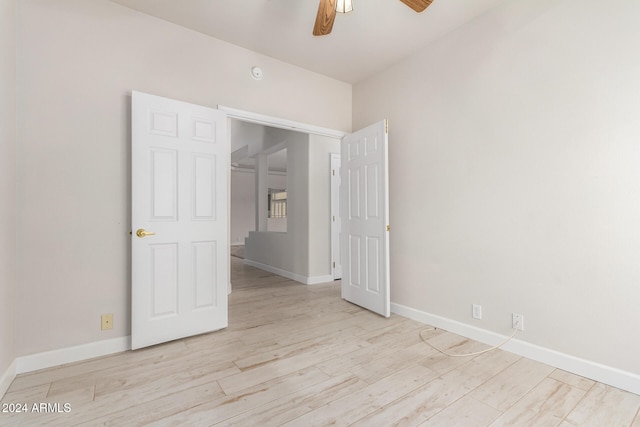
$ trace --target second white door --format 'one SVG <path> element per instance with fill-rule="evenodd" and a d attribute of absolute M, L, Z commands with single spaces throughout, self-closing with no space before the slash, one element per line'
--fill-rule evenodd
<path fill-rule="evenodd" d="M 390 316 L 389 226 L 388 183 L 388 143 L 387 124 L 385 120 L 344 137 L 341 146 L 341 214 L 342 297 L 347 300 L 386 317 Z"/>

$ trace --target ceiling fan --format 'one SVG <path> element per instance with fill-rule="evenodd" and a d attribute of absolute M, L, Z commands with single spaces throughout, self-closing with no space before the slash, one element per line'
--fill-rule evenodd
<path fill-rule="evenodd" d="M 337 11 L 336 6 L 337 3 L 341 3 L 341 7 L 344 8 L 344 1 L 340 2 L 337 0 L 320 0 L 313 32 L 313 36 L 320 36 L 329 34 L 331 32 Z M 415 11 L 419 13 L 425 10 L 434 0 L 399 0 L 403 3 Z M 346 10 L 342 10 L 343 13 Z"/>

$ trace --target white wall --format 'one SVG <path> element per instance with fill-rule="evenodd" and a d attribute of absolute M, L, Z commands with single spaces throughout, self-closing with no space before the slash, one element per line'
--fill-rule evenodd
<path fill-rule="evenodd" d="M 231 174 L 230 220 L 231 232 L 231 244 L 244 244 L 244 240 L 248 235 L 249 231 L 255 230 L 255 173 L 242 171 L 232 171 Z"/>
<path fill-rule="evenodd" d="M 612 0 L 605 4 L 595 0 L 541 1 L 513 0 L 469 25 L 464 26 L 406 60 L 354 87 L 354 129 L 386 117 L 390 118 L 391 276 L 392 302 L 506 335 L 510 332 L 511 312 L 524 313 L 526 331 L 518 336 L 523 341 L 633 373 L 640 374 L 640 340 L 636 339 L 640 315 L 635 303 L 640 300 L 640 82 L 640 57 L 635 48 L 640 37 L 640 1 Z M 482 304 L 484 319 L 479 321 L 471 319 L 471 303 Z"/>
<path fill-rule="evenodd" d="M 308 172 L 309 135 L 296 132 L 291 132 L 287 142 L 287 175 L 286 180 L 287 198 L 287 233 L 267 232 L 250 232 L 245 249 L 245 260 L 272 267 L 281 270 L 281 274 L 287 272 L 298 277 L 307 277 L 309 269 L 308 188 L 309 177 Z"/>
<path fill-rule="evenodd" d="M 255 230 L 255 175 L 253 171 L 231 171 L 231 244 L 244 244 L 244 240 L 248 235 L 249 231 Z M 269 188 L 286 188 L 286 175 L 278 174 L 268 174 Z M 277 229 L 281 224 L 274 218 L 268 220 L 268 230 L 279 231 L 286 231 Z M 285 230 L 286 228 L 286 218 L 285 221 Z"/>
<path fill-rule="evenodd" d="M 287 146 L 287 233 L 263 233 L 251 232 L 245 250 L 246 259 L 275 269 L 278 273 L 306 283 L 318 283 L 332 280 L 331 260 L 330 205 L 330 154 L 340 152 L 340 141 L 334 138 L 301 134 L 299 140 L 289 140 Z"/>
<path fill-rule="evenodd" d="M 207 106 L 222 105 L 341 130 L 351 130 L 351 86 L 136 12 L 105 0 L 22 0 L 17 4 L 18 28 L 18 234 L 18 285 L 16 298 L 17 354 L 24 355 L 129 335 L 130 331 L 129 314 L 130 296 L 130 94 L 133 89 Z M 114 330 L 100 332 L 100 313 L 114 313 Z M 254 81 L 248 72 L 253 65 L 260 65 L 266 73 L 262 81 Z"/>
<path fill-rule="evenodd" d="M 14 309 L 16 282 L 16 187 L 16 97 L 15 80 L 16 76 L 15 21 L 15 0 L 0 0 L 0 399 L 13 376 L 8 370 L 16 356 L 15 339 Z"/>

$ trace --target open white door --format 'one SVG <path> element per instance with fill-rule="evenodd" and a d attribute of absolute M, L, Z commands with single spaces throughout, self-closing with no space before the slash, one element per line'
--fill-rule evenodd
<path fill-rule="evenodd" d="M 344 137 L 341 146 L 341 212 L 342 230 L 341 247 L 342 261 L 342 298 L 386 317 L 390 317 L 390 287 L 388 221 L 389 212 L 388 199 L 388 146 L 387 121 L 385 120 Z"/>
<path fill-rule="evenodd" d="M 228 323 L 227 291 L 228 283 L 228 217 L 227 204 L 229 151 L 226 141 L 226 114 L 217 110 L 138 92 L 132 92 L 132 349 L 139 348 L 193 335 L 225 328 Z"/>

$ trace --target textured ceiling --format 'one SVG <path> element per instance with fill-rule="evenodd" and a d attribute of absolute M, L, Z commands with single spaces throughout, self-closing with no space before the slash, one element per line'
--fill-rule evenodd
<path fill-rule="evenodd" d="M 286 62 L 323 74 L 348 83 L 356 83 L 404 58 L 429 43 L 494 7 L 505 0 L 437 0 L 421 14 L 417 14 L 398 0 L 354 0 L 354 12 L 337 15 L 332 34 L 317 38 L 311 35 L 318 4 L 318 0 L 110 0 L 142 12 Z"/>

